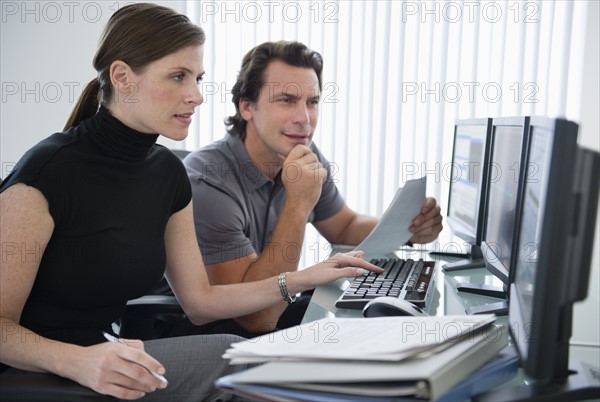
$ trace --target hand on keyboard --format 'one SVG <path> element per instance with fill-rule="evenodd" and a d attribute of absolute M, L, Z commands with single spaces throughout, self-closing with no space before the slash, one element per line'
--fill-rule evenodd
<path fill-rule="evenodd" d="M 356 277 L 336 302 L 336 307 L 341 308 L 362 309 L 369 301 L 382 296 L 389 296 L 403 299 L 420 306 L 424 306 L 427 298 L 433 288 L 431 284 L 434 278 L 436 264 L 432 261 L 395 259 L 375 259 L 370 262 L 385 269 L 381 274 L 373 272 L 364 277 Z"/>
<path fill-rule="evenodd" d="M 315 288 L 316 286 L 334 281 L 341 278 L 350 278 L 361 277 L 372 274 L 378 274 L 383 272 L 382 268 L 355 256 L 357 252 L 339 253 L 316 265 L 294 272 L 287 273 L 287 286 L 292 294 Z"/>

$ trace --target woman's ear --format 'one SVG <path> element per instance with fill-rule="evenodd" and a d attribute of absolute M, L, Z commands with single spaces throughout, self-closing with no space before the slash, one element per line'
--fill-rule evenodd
<path fill-rule="evenodd" d="M 111 83 L 115 89 L 115 92 L 123 94 L 130 94 L 135 91 L 135 84 L 132 79 L 133 73 L 131 69 L 128 64 L 121 60 L 116 60 L 111 64 L 109 72 Z"/>

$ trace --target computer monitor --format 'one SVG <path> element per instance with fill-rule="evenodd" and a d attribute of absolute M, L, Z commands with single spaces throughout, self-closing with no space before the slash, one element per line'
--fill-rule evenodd
<path fill-rule="evenodd" d="M 483 205 L 488 164 L 489 147 L 492 119 L 487 118 L 457 120 L 455 124 L 448 204 L 446 221 L 453 234 L 462 240 L 462 244 L 457 245 L 459 250 L 468 255 L 470 259 L 445 264 L 442 269 L 449 271 L 460 269 L 476 268 L 485 267 L 480 248 L 481 242 Z"/>
<path fill-rule="evenodd" d="M 481 250 L 486 268 L 502 282 L 501 287 L 478 283 L 462 283 L 457 285 L 457 290 L 504 299 L 500 302 L 484 304 L 480 306 L 468 308 L 466 312 L 472 314 L 494 313 L 498 315 L 506 315 L 508 311 L 507 296 L 508 298 L 509 274 L 511 268 L 513 251 L 518 233 L 518 222 L 516 215 L 519 193 L 519 183 L 523 182 L 525 160 L 528 138 L 529 116 L 515 117 L 493 118 L 492 125 L 488 173 L 486 179 L 482 220 L 483 226 L 481 244 Z"/>
<path fill-rule="evenodd" d="M 595 176 L 600 169 L 600 153 L 577 147 L 577 124 L 563 119 L 532 118 L 530 124 L 531 140 L 521 202 L 517 210 L 520 221 L 518 244 L 511 281 L 509 305 L 509 328 L 512 340 L 518 351 L 524 371 L 530 380 L 527 385 L 495 391 L 484 395 L 480 400 L 574 400 L 599 398 L 600 394 L 599 368 L 569 360 L 569 340 L 571 336 L 573 304 L 587 297 L 598 201 L 598 180 Z"/>

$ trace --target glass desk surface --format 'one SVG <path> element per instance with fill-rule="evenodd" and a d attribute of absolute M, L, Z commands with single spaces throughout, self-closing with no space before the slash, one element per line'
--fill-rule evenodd
<path fill-rule="evenodd" d="M 458 271 L 444 273 L 441 268 L 444 263 L 458 260 L 460 258 L 435 255 L 431 256 L 428 252 L 420 251 L 416 249 L 402 249 L 385 257 L 393 257 L 418 259 L 422 258 L 427 261 L 436 261 L 437 277 L 434 284 L 434 293 L 430 303 L 423 309 L 431 315 L 465 315 L 465 308 L 502 301 L 497 298 L 456 291 L 457 284 L 464 282 L 492 285 L 502 287 L 501 282 L 484 268 Z M 362 317 L 361 310 L 349 309 L 339 309 L 335 307 L 335 302 L 344 290 L 350 283 L 352 279 L 344 279 L 317 287 L 314 292 L 303 319 L 302 323 L 310 322 L 327 317 Z M 502 317 L 499 317 L 500 323 L 502 323 Z"/>
<path fill-rule="evenodd" d="M 442 266 L 447 262 L 456 261 L 461 258 L 437 254 L 431 255 L 426 251 L 415 249 L 402 249 L 387 257 L 411 258 L 415 259 L 422 258 L 429 261 L 437 261 L 437 274 L 432 302 L 423 309 L 431 315 L 464 315 L 467 308 L 502 301 L 500 299 L 493 297 L 461 292 L 457 290 L 457 284 L 465 282 L 490 285 L 501 287 L 502 282 L 484 268 L 471 269 L 448 272 L 442 271 Z M 350 282 L 349 278 L 317 287 L 306 310 L 302 323 L 306 323 L 329 317 L 362 317 L 362 311 L 353 309 L 339 309 L 335 307 L 335 302 Z M 576 345 L 570 345 L 570 360 L 584 362 L 594 366 L 600 366 L 600 347 L 596 346 Z M 515 377 L 497 388 L 512 387 L 527 384 L 528 380 L 520 368 Z M 499 315 L 496 322 L 501 325 L 508 325 L 508 317 Z"/>

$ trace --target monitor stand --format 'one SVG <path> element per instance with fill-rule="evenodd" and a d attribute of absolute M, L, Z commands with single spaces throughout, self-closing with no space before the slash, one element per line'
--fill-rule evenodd
<path fill-rule="evenodd" d="M 526 385 L 499 389 L 476 395 L 472 398 L 473 401 L 484 402 L 525 401 L 568 401 L 597 400 L 600 396 L 600 368 L 578 361 L 572 361 L 571 368 L 571 373 L 566 379 L 556 380 L 546 384 L 531 383 Z"/>
<path fill-rule="evenodd" d="M 503 316 L 508 314 L 508 304 L 506 300 L 506 293 L 504 289 L 489 285 L 466 283 L 461 283 L 457 285 L 457 290 L 460 291 L 499 298 L 504 300 L 500 302 L 470 307 L 466 309 L 466 313 L 470 315 L 475 314 L 495 314 L 499 316 Z M 486 268 L 485 261 L 480 247 L 476 245 L 471 246 L 469 259 L 461 260 L 451 263 L 447 263 L 441 267 L 445 272 L 449 272 L 468 269 Z"/>
<path fill-rule="evenodd" d="M 457 262 L 447 263 L 442 266 L 443 271 L 448 272 L 459 270 L 480 268 L 484 268 L 486 267 L 482 252 L 480 247 L 476 245 L 472 245 L 468 259 L 456 261 Z"/>
<path fill-rule="evenodd" d="M 470 283 L 466 282 L 457 284 L 456 289 L 463 292 L 493 297 L 498 298 L 503 300 L 499 302 L 485 304 L 478 306 L 473 306 L 466 309 L 465 312 L 470 315 L 477 314 L 495 314 L 498 316 L 504 316 L 508 315 L 508 302 L 506 301 L 507 293 L 503 288 L 490 285 Z"/>
<path fill-rule="evenodd" d="M 482 284 L 477 284 L 465 282 L 457 284 L 457 290 L 462 292 L 475 294 L 487 296 L 504 299 L 506 298 L 506 293 L 504 289 L 495 286 Z"/>
<path fill-rule="evenodd" d="M 498 316 L 508 316 L 508 301 L 500 301 L 502 302 L 490 303 L 478 306 L 472 306 L 465 309 L 466 314 L 470 315 L 485 314 L 494 314 Z"/>

